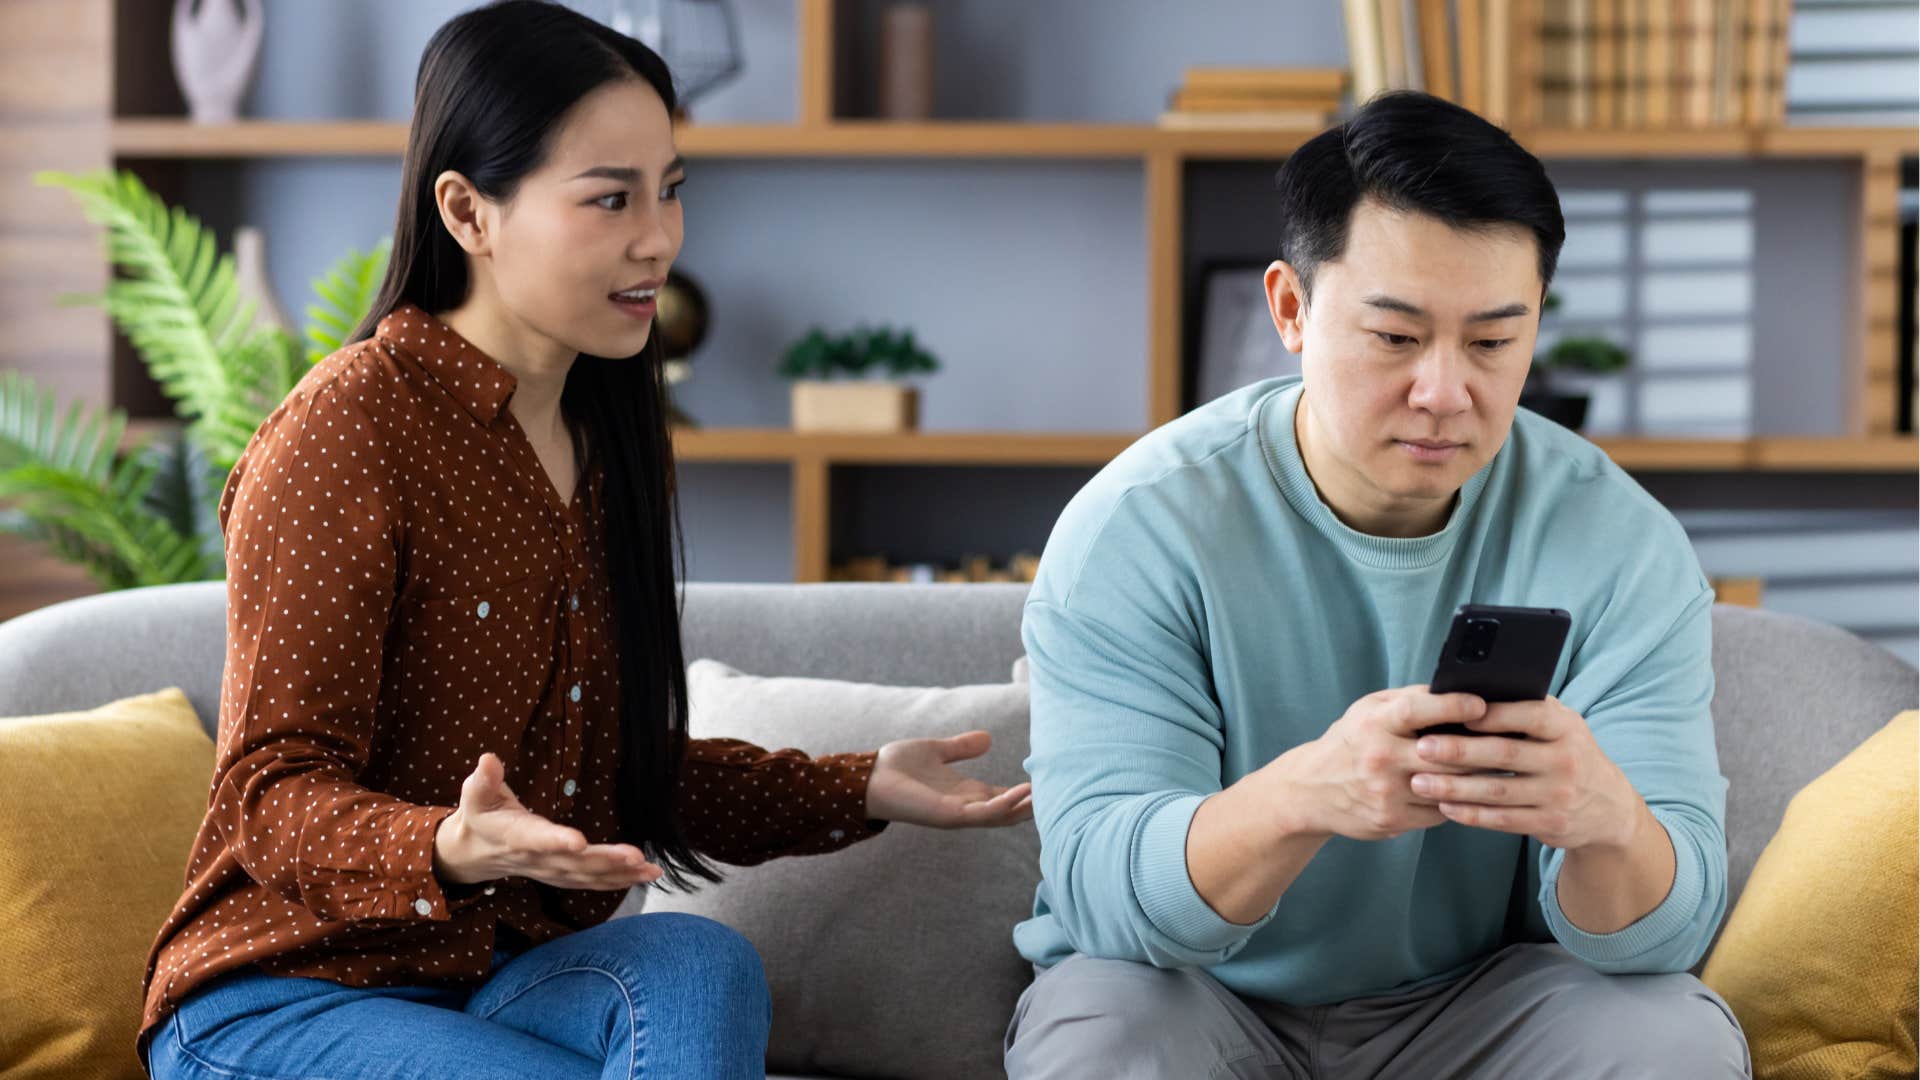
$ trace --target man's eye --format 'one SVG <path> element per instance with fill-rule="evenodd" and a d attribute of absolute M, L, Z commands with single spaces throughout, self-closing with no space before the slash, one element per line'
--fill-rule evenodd
<path fill-rule="evenodd" d="M 1509 344 L 1514 339 L 1485 339 L 1477 343 L 1489 351 L 1497 351 Z"/>
<path fill-rule="evenodd" d="M 662 201 L 671 201 L 678 200 L 680 187 L 686 182 L 684 178 L 670 183 L 662 190 Z"/>
<path fill-rule="evenodd" d="M 619 199 L 623 201 L 619 207 L 610 206 L 605 208 L 616 211 L 625 208 L 625 200 L 627 196 L 625 192 L 615 192 L 595 200 L 596 204 L 603 204 L 610 199 Z"/>
<path fill-rule="evenodd" d="M 1383 342 L 1392 347 L 1400 347 L 1412 343 L 1415 339 L 1409 336 L 1384 332 L 1374 332 Z"/>

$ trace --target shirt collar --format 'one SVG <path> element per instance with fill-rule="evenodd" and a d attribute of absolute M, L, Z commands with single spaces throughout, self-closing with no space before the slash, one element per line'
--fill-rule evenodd
<path fill-rule="evenodd" d="M 512 396 L 518 382 L 513 374 L 437 318 L 412 303 L 402 303 L 378 322 L 376 337 L 418 359 L 430 375 L 471 414 L 485 424 L 493 424 Z"/>

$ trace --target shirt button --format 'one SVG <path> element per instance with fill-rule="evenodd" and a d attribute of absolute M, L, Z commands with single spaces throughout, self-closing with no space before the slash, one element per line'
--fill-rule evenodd
<path fill-rule="evenodd" d="M 839 829 L 834 829 L 829 834 L 829 838 L 834 841 L 838 841 L 844 838 L 844 831 Z"/>
<path fill-rule="evenodd" d="M 570 610 L 578 611 L 579 607 L 579 600 L 577 595 L 570 596 L 569 601 Z"/>
<path fill-rule="evenodd" d="M 427 899 L 421 898 L 414 901 L 414 907 L 417 912 L 423 915 L 431 913 L 432 905 Z"/>
<path fill-rule="evenodd" d="M 490 884 L 483 887 L 483 893 L 486 895 L 493 895 L 496 890 L 496 886 Z"/>
<path fill-rule="evenodd" d="M 490 610 L 489 602 L 483 601 L 477 606 L 477 613 L 478 617 L 483 618 L 487 617 Z"/>
<path fill-rule="evenodd" d="M 581 697 L 581 689 L 578 683 L 572 685 L 569 691 L 569 699 L 577 703 Z"/>
<path fill-rule="evenodd" d="M 563 793 L 569 796 L 574 795 L 577 789 L 576 780 L 568 779 L 563 786 Z"/>

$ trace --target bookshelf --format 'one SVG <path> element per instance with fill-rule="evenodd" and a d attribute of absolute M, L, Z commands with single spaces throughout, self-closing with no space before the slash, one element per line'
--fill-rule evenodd
<path fill-rule="evenodd" d="M 1751 161 L 1827 159 L 1858 168 L 1860 237 L 1856 287 L 1859 346 L 1845 367 L 1850 403 L 1847 433 L 1831 437 L 1712 440 L 1604 438 L 1595 441 L 1628 470 L 1669 472 L 1892 473 L 1920 471 L 1920 443 L 1894 432 L 1897 403 L 1898 188 L 1900 163 L 1920 151 L 1915 131 L 1895 128 L 1721 128 L 1678 130 L 1583 130 L 1566 127 L 1517 127 L 1515 137 L 1543 158 L 1620 161 L 1709 159 Z M 796 120 L 791 124 L 687 125 L 677 137 L 688 158 L 837 161 L 862 159 L 1097 160 L 1137 163 L 1143 174 L 1144 243 L 1149 297 L 1182 297 L 1183 216 L 1188 172 L 1195 163 L 1281 160 L 1314 132 L 1173 129 L 1147 125 L 948 121 L 895 123 L 843 116 L 847 88 L 838 82 L 851 20 L 863 9 L 857 0 L 796 0 Z M 790 469 L 794 573 L 797 581 L 826 581 L 833 557 L 833 469 L 844 465 L 1033 467 L 1103 465 L 1145 431 L 1026 433 L 936 431 L 892 436 L 821 435 L 779 428 L 686 429 L 676 434 L 677 457 L 686 462 L 768 464 Z M 392 121 L 248 122 L 203 127 L 168 115 L 130 115 L 129 95 L 165 82 L 165 57 L 152 46 L 155 17 L 134 0 L 94 0 L 111 10 L 112 59 L 119 102 L 102 127 L 106 153 L 112 163 L 165 179 L 185 163 L 234 159 L 397 157 L 404 148 L 406 124 Z M 1185 302 L 1147 304 L 1147 428 L 1165 424 L 1181 414 Z M 128 427 L 131 439 L 175 423 L 153 415 L 149 406 Z M 113 370 L 123 383 L 129 371 L 123 342 Z M 140 396 L 115 392 L 112 404 L 139 406 Z"/>

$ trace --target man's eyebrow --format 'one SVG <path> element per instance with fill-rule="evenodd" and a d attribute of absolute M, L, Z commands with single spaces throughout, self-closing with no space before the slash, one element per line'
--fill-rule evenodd
<path fill-rule="evenodd" d="M 586 178 L 600 178 L 635 184 L 639 182 L 641 175 L 639 170 L 622 166 L 598 166 L 588 169 L 570 178 L 571 181 Z M 661 173 L 663 177 L 685 167 L 684 157 L 676 156 Z"/>
<path fill-rule="evenodd" d="M 1426 318 L 1427 314 L 1423 309 L 1409 302 L 1381 294 L 1364 297 L 1363 302 L 1369 306 L 1400 313 L 1417 318 Z M 1518 302 L 1477 313 L 1467 318 L 1469 323 L 1485 322 L 1528 315 L 1531 310 L 1528 304 Z"/>

